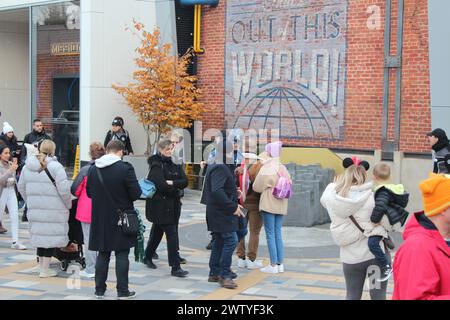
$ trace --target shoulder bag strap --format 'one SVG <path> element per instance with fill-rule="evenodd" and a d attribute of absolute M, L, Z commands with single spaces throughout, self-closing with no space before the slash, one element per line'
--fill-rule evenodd
<path fill-rule="evenodd" d="M 113 197 L 112 196 L 109 190 L 106 186 L 104 182 L 103 177 L 101 173 L 99 168 L 95 167 L 96 172 L 100 182 L 103 188 L 106 192 L 107 196 L 109 197 L 111 202 L 116 206 L 117 204 Z"/>
<path fill-rule="evenodd" d="M 350 219 L 357 228 L 363 233 L 365 232 L 364 230 L 358 223 L 354 217 L 355 216 L 351 216 L 349 217 Z"/>
<path fill-rule="evenodd" d="M 48 177 L 51 181 L 55 188 L 59 197 L 63 204 L 66 208 L 68 211 L 69 209 L 66 205 L 66 204 L 58 190 L 55 179 L 52 176 L 48 168 L 45 168 L 44 170 Z"/>

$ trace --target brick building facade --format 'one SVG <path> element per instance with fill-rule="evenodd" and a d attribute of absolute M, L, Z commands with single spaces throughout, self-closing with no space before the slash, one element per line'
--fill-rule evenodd
<path fill-rule="evenodd" d="M 285 144 L 292 146 L 313 146 L 352 150 L 380 150 L 382 146 L 382 116 L 384 60 L 384 32 L 385 0 L 298 0 L 296 5 L 306 4 L 317 7 L 318 19 L 324 15 L 324 21 L 330 21 L 329 25 L 333 25 L 333 19 L 326 16 L 328 10 L 320 8 L 325 2 L 332 8 L 346 8 L 341 10 L 341 33 L 346 42 L 342 65 L 336 73 L 341 72 L 346 75 L 341 83 L 344 94 L 341 99 L 342 117 L 340 124 L 336 125 L 339 134 L 331 137 L 322 136 L 311 134 L 281 137 Z M 429 131 L 431 126 L 428 33 L 428 21 L 427 0 L 405 0 L 404 15 L 404 43 L 403 47 L 400 136 L 399 149 L 404 152 L 415 153 L 430 152 L 425 133 Z M 203 101 L 207 109 L 203 121 L 203 129 L 231 127 L 226 118 L 226 77 L 233 76 L 230 68 L 227 72 L 226 49 L 236 44 L 226 38 L 230 27 L 226 21 L 237 21 L 227 17 L 234 15 L 239 19 L 241 14 L 238 10 L 246 10 L 245 0 L 242 5 L 231 1 L 221 1 L 217 8 L 204 7 L 202 25 L 202 47 L 207 51 L 198 58 L 199 87 L 203 90 Z M 393 139 L 394 131 L 394 121 L 395 71 L 391 69 L 388 127 L 388 139 Z M 392 0 L 392 9 L 391 55 L 396 55 L 397 0 Z M 369 18 L 373 18 L 376 13 L 373 8 L 380 8 L 379 25 L 369 29 L 367 24 Z M 288 117 L 281 119 L 282 106 L 280 101 L 280 116 L 279 125 L 281 129 L 289 121 Z M 256 15 L 248 20 L 253 22 L 253 29 L 258 23 L 258 18 L 262 15 Z M 307 118 L 313 127 L 314 117 L 309 114 Z M 269 21 L 271 14 L 280 15 L 275 9 L 268 13 Z M 305 18 L 308 34 L 308 19 L 315 19 L 313 15 Z M 318 110 L 325 108 L 325 104 L 316 103 Z M 296 126 L 304 120 L 294 119 Z M 308 49 L 300 46 L 300 50 Z M 323 27 L 324 34 L 328 31 Z M 324 124 L 318 123 L 318 128 Z M 247 126 L 252 127 L 251 121 Z M 245 48 L 252 45 L 245 44 Z"/>
<path fill-rule="evenodd" d="M 56 44 L 75 43 L 80 43 L 80 35 L 79 30 L 68 30 L 62 25 L 52 25 L 38 27 L 37 55 L 36 72 L 36 117 L 43 120 L 49 132 L 53 132 L 53 127 L 50 119 L 55 118 L 53 102 L 53 82 L 55 78 L 68 76 L 79 77 L 80 69 L 80 58 L 79 53 L 73 53 L 69 55 L 56 55 L 52 50 L 52 46 Z"/>

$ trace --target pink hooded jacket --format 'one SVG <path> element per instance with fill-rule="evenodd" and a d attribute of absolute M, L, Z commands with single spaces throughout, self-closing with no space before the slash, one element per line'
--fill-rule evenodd
<path fill-rule="evenodd" d="M 87 195 L 86 188 L 87 180 L 87 176 L 90 168 L 92 164 L 85 166 L 80 170 L 78 175 L 75 179 L 71 189 L 73 195 L 78 198 L 78 202 L 76 214 L 76 219 L 81 222 L 90 224 L 91 222 L 92 207 L 92 203 L 91 199 Z"/>

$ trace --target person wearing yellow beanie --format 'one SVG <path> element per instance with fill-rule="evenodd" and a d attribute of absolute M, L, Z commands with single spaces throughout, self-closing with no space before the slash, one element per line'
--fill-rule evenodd
<path fill-rule="evenodd" d="M 420 183 L 424 207 L 424 211 L 416 213 L 407 223 L 403 236 L 404 242 L 395 256 L 394 265 L 394 300 L 450 300 L 450 176 L 431 173 L 429 178 Z"/>

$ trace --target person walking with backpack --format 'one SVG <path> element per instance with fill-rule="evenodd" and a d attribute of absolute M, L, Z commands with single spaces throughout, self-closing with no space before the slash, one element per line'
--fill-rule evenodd
<path fill-rule="evenodd" d="M 343 270 L 346 286 L 346 300 L 361 300 L 366 278 L 370 273 L 370 296 L 372 300 L 385 300 L 388 281 L 379 283 L 382 267 L 370 251 L 367 238 L 376 235 L 387 239 L 387 230 L 382 226 L 373 224 L 370 219 L 375 205 L 373 189 L 373 184 L 368 181 L 367 170 L 369 170 L 369 163 L 355 157 L 344 159 L 343 164 L 345 169 L 344 173 L 336 177 L 335 181 L 327 186 L 320 200 L 323 207 L 327 210 L 331 220 L 330 230 L 334 241 L 340 248 L 340 259 L 343 264 Z M 390 264 L 390 256 L 386 257 Z M 383 247 L 383 252 L 387 254 Z"/>
<path fill-rule="evenodd" d="M 450 173 L 450 143 L 445 131 L 441 128 L 437 128 L 427 134 L 432 150 L 433 166 L 433 173 L 446 174 Z"/>
<path fill-rule="evenodd" d="M 78 198 L 78 203 L 76 213 L 76 220 L 80 221 L 82 227 L 84 244 L 84 255 L 86 259 L 86 268 L 80 272 L 80 276 L 88 278 L 95 278 L 95 265 L 98 252 L 89 250 L 90 229 L 92 216 L 92 201 L 87 195 L 87 179 L 89 171 L 94 164 L 95 166 L 95 161 L 105 155 L 105 149 L 102 144 L 98 142 L 95 142 L 90 145 L 90 150 L 91 162 L 81 168 L 72 185 L 71 190 L 72 195 Z"/>
<path fill-rule="evenodd" d="M 133 203 L 140 198 L 142 192 L 132 165 L 122 160 L 125 147 L 122 142 L 115 140 L 108 143 L 105 155 L 95 161 L 95 165 L 89 170 L 86 187 L 87 195 L 92 201 L 92 211 L 89 244 L 89 250 L 98 252 L 95 270 L 95 296 L 99 299 L 103 299 L 107 288 L 106 284 L 111 254 L 114 250 L 116 260 L 117 296 L 119 300 L 134 298 L 136 293 L 129 290 L 128 282 L 130 249 L 137 245 L 137 235 L 129 236 L 124 233 L 122 227 L 119 223 L 119 213 L 136 214 Z"/>
<path fill-rule="evenodd" d="M 124 129 L 124 121 L 122 117 L 116 116 L 112 123 L 112 129 L 106 134 L 104 144 L 105 149 L 110 141 L 121 141 L 124 145 L 124 155 L 133 156 L 133 148 L 132 148 L 130 136 L 128 131 Z"/>
<path fill-rule="evenodd" d="M 262 213 L 270 257 L 270 264 L 260 270 L 265 273 L 270 273 L 275 274 L 284 272 L 284 245 L 282 237 L 282 225 L 284 217 L 287 214 L 289 193 L 292 184 L 289 172 L 285 166 L 281 163 L 280 159 L 282 143 L 278 141 L 266 145 L 265 150 L 269 158 L 264 161 L 262 166 L 253 184 L 253 190 L 261 194 L 259 207 Z M 285 187 L 289 189 L 286 194 L 278 194 L 280 185 L 280 182 L 285 182 Z"/>
<path fill-rule="evenodd" d="M 71 184 L 63 167 L 57 160 L 55 156 L 56 146 L 54 142 L 50 140 L 45 140 L 40 144 L 38 156 L 31 156 L 27 158 L 26 163 L 19 180 L 18 187 L 19 191 L 28 204 L 28 219 L 30 224 L 29 228 L 31 237 L 31 242 L 32 246 L 37 248 L 37 255 L 39 258 L 39 277 L 44 278 L 57 276 L 57 272 L 49 267 L 51 259 L 56 248 L 66 247 L 69 241 L 68 235 L 69 227 L 68 225 L 69 213 L 72 203 L 70 189 Z"/>

